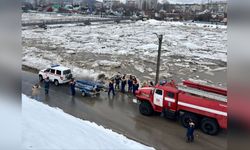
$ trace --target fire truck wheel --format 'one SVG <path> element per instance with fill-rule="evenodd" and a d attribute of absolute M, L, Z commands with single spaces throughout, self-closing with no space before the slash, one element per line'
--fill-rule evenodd
<path fill-rule="evenodd" d="M 201 124 L 201 130 L 205 133 L 211 135 L 216 135 L 218 132 L 219 131 L 219 127 L 216 121 L 212 119 L 207 118 L 203 118 L 205 119 L 202 119 Z"/>
<path fill-rule="evenodd" d="M 143 101 L 142 101 L 139 106 L 140 113 L 144 115 L 149 116 L 153 114 L 153 109 L 151 105 L 150 104 L 150 103 Z"/>
<path fill-rule="evenodd" d="M 196 129 L 197 128 L 199 124 L 198 119 L 198 118 L 195 114 L 189 113 L 184 113 L 181 117 L 181 122 L 183 126 L 187 128 L 189 123 L 189 119 L 193 119 L 192 120 L 195 124 Z"/>

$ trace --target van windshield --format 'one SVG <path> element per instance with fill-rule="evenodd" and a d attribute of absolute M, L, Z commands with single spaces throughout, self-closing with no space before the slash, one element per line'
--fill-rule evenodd
<path fill-rule="evenodd" d="M 64 75 L 72 73 L 71 72 L 71 70 L 64 70 L 63 73 Z"/>

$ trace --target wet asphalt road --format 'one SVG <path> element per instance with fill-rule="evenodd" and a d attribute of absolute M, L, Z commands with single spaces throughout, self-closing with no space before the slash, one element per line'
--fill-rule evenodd
<path fill-rule="evenodd" d="M 203 134 L 201 131 L 197 130 L 195 132 L 196 135 L 194 143 L 185 143 L 185 134 L 186 130 L 181 126 L 179 122 L 165 119 L 158 115 L 147 117 L 140 114 L 138 109 L 139 105 L 133 102 L 133 96 L 129 94 L 124 94 L 118 93 L 114 96 L 107 97 L 107 93 L 102 92 L 100 96 L 96 97 L 82 97 L 78 92 L 75 97 L 71 97 L 69 88 L 67 85 L 63 85 L 56 87 L 51 84 L 49 96 L 45 98 L 43 89 L 41 90 L 40 101 L 47 104 L 52 107 L 57 107 L 61 109 L 65 112 L 79 118 L 91 121 L 117 132 L 146 145 L 151 146 L 159 150 L 175 150 L 179 149 L 192 150 L 198 150 L 202 149 L 213 150 L 220 150 L 227 149 L 227 135 L 224 130 L 216 136 L 211 136 Z M 22 93 L 31 96 L 31 86 L 38 82 L 38 75 L 30 72 L 22 71 Z"/>

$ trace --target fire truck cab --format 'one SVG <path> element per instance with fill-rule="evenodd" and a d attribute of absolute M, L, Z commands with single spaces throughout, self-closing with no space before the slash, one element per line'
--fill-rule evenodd
<path fill-rule="evenodd" d="M 213 135 L 217 134 L 220 128 L 225 129 L 227 128 L 227 109 L 226 90 L 211 86 L 203 85 L 187 80 L 183 82 L 183 86 L 178 86 L 172 81 L 168 83 L 158 84 L 154 87 L 144 87 L 139 89 L 136 93 L 137 100 L 140 101 L 139 109 L 141 114 L 148 116 L 152 115 L 154 112 L 158 112 L 163 113 L 166 118 L 175 119 L 179 119 L 184 127 L 187 127 L 189 119 L 191 119 L 196 123 L 196 127 L 200 127 L 203 132 L 207 134 Z"/>

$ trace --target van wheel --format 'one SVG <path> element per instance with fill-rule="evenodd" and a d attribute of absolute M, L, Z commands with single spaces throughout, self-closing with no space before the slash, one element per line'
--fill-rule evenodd
<path fill-rule="evenodd" d="M 202 118 L 201 125 L 201 130 L 205 133 L 211 135 L 216 135 L 218 133 L 219 129 L 218 123 L 213 119 L 208 118 L 204 118 L 203 120 Z"/>
<path fill-rule="evenodd" d="M 198 125 L 199 121 L 198 123 L 198 118 L 195 114 L 189 113 L 184 113 L 181 117 L 181 122 L 183 126 L 187 128 L 189 124 L 189 119 L 190 119 L 195 123 L 195 127 L 197 128 L 199 124 Z"/>
<path fill-rule="evenodd" d="M 58 80 L 54 80 L 54 83 L 57 87 L 59 84 Z"/>
<path fill-rule="evenodd" d="M 39 75 L 39 81 L 42 82 L 43 80 L 43 79 L 42 75 Z"/>
<path fill-rule="evenodd" d="M 149 116 L 153 114 L 153 112 L 154 112 L 152 107 L 150 103 L 145 101 L 142 101 L 139 106 L 140 113 L 144 115 Z"/>
<path fill-rule="evenodd" d="M 81 95 L 84 97 L 86 95 L 84 91 L 82 91 Z"/>

